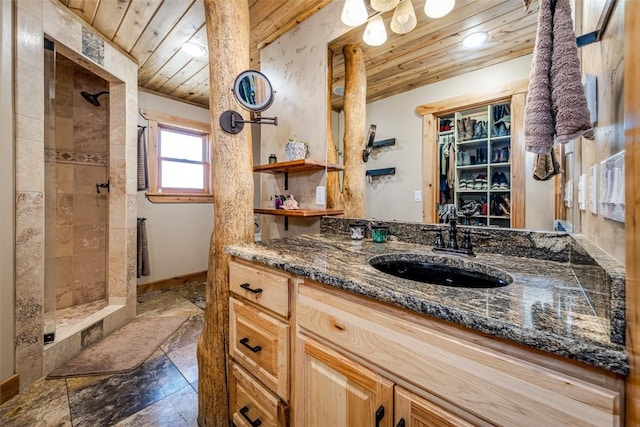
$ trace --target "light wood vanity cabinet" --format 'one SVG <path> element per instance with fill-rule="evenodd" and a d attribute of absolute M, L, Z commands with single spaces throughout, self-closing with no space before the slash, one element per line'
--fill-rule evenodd
<path fill-rule="evenodd" d="M 309 427 L 340 426 L 359 427 L 391 427 L 393 415 L 393 382 L 332 350 L 306 337 L 301 339 L 301 365 L 297 368 L 299 392 L 298 398 L 299 406 L 298 410 L 299 416 L 297 424 Z"/>
<path fill-rule="evenodd" d="M 439 427 L 444 426 L 617 426 L 622 425 L 624 380 L 620 376 L 515 344 L 490 338 L 470 330 L 400 309 L 308 280 L 304 280 L 250 263 L 231 261 L 237 265 L 229 269 L 234 295 L 230 302 L 231 412 L 235 425 L 251 425 L 248 420 L 260 418 L 262 425 L 331 426 Z M 266 310 L 269 301 L 242 297 L 238 271 L 244 277 L 263 278 L 250 286 L 266 289 L 266 282 L 286 278 L 288 318 Z M 261 347 L 260 356 L 247 347 Z M 246 346 L 239 342 L 249 336 Z"/>
<path fill-rule="evenodd" d="M 292 277 L 272 269 L 239 261 L 231 260 L 229 266 L 229 280 L 231 295 L 229 303 L 230 404 L 230 413 L 235 426 L 264 426 L 283 427 L 288 425 L 291 381 L 290 351 L 290 290 Z"/>

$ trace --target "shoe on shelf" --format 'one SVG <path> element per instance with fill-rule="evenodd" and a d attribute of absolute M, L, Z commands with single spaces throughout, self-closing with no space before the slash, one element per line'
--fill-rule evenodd
<path fill-rule="evenodd" d="M 476 120 L 474 119 L 468 118 L 466 123 L 465 126 L 467 130 L 467 140 L 471 140 L 476 138 L 475 134 Z"/>
<path fill-rule="evenodd" d="M 492 163 L 499 163 L 500 161 L 500 149 L 493 149 L 492 152 Z"/>
<path fill-rule="evenodd" d="M 476 201 L 472 200 L 460 206 L 459 211 L 462 215 L 467 216 L 478 216 L 482 214 L 482 205 Z"/>
<path fill-rule="evenodd" d="M 498 172 L 494 172 L 492 176 L 491 183 L 491 190 L 499 190 L 500 188 L 500 176 Z"/>
<path fill-rule="evenodd" d="M 506 216 L 510 216 L 510 209 L 506 204 L 502 198 L 498 196 L 500 198 L 496 201 L 498 202 L 498 207 L 502 215 Z"/>
<path fill-rule="evenodd" d="M 474 181 L 473 177 L 469 174 L 467 173 L 463 173 L 462 175 L 461 173 L 459 188 L 462 190 L 468 190 L 473 189 L 474 185 Z"/>
<path fill-rule="evenodd" d="M 476 176 L 476 182 L 480 181 L 481 185 L 481 190 L 487 190 L 488 188 L 488 183 L 486 175 L 482 173 L 481 173 Z"/>
<path fill-rule="evenodd" d="M 505 202 L 509 209 L 509 212 L 511 208 L 511 204 L 509 196 L 505 195 L 503 195 L 502 198 L 504 202 Z"/>
<path fill-rule="evenodd" d="M 458 121 L 457 119 L 457 124 L 458 140 L 461 141 L 465 139 L 466 135 L 466 133 L 464 121 L 463 119 L 459 119 Z"/>
<path fill-rule="evenodd" d="M 510 151 L 509 147 L 504 147 L 499 150 L 499 158 L 498 162 L 503 163 L 509 163 Z"/>
<path fill-rule="evenodd" d="M 502 190 L 509 190 L 509 182 L 504 172 L 500 172 L 498 179 L 499 189 Z"/>
<path fill-rule="evenodd" d="M 482 190 L 482 180 L 478 177 L 476 177 L 474 181 L 474 190 Z"/>
<path fill-rule="evenodd" d="M 486 149 L 481 147 L 477 148 L 476 149 L 476 156 L 477 164 L 486 164 Z"/>
<path fill-rule="evenodd" d="M 463 160 L 462 165 L 470 165 L 471 163 L 471 157 L 468 151 L 464 150 L 462 155 Z"/>

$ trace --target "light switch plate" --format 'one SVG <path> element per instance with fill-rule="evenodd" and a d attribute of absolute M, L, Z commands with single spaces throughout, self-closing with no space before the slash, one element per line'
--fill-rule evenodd
<path fill-rule="evenodd" d="M 422 194 L 421 190 L 415 190 L 414 193 L 414 202 L 421 202 L 422 200 Z"/>
<path fill-rule="evenodd" d="M 316 186 L 316 205 L 325 205 L 326 203 L 326 191 L 325 186 Z"/>

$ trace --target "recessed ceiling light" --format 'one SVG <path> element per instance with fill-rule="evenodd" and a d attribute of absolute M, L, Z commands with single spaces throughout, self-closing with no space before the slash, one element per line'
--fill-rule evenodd
<path fill-rule="evenodd" d="M 482 45 L 487 39 L 489 35 L 485 32 L 476 32 L 468 35 L 463 38 L 462 42 L 462 46 L 466 48 L 472 48 Z"/>
<path fill-rule="evenodd" d="M 339 96 L 343 96 L 344 94 L 344 86 L 342 85 L 337 85 L 333 87 L 332 91 L 335 95 Z"/>
<path fill-rule="evenodd" d="M 202 56 L 206 55 L 207 52 L 206 48 L 202 45 L 195 42 L 189 41 L 182 44 L 182 47 L 185 51 L 193 56 Z"/>

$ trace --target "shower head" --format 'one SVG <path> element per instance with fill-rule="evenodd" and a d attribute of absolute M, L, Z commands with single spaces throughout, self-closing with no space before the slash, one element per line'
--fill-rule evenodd
<path fill-rule="evenodd" d="M 109 94 L 109 92 L 107 91 L 102 91 L 95 94 L 91 94 L 87 92 L 83 91 L 82 90 L 81 94 L 84 99 L 95 106 L 100 106 L 100 102 L 98 101 L 98 97 L 104 94 Z"/>

